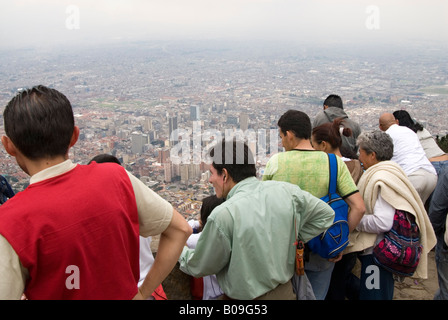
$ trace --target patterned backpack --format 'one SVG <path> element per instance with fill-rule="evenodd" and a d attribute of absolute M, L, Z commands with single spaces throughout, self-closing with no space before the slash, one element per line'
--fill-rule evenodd
<path fill-rule="evenodd" d="M 422 248 L 419 237 L 419 229 L 415 221 L 415 216 L 408 212 L 400 210 L 396 210 L 395 212 L 393 225 L 390 231 L 384 233 L 384 239 L 377 244 L 373 251 L 373 257 L 376 264 L 397 275 L 403 277 L 408 277 L 413 275 L 418 265 L 421 256 Z"/>

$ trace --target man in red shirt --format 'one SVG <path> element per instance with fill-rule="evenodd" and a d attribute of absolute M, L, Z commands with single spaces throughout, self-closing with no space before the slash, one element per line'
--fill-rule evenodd
<path fill-rule="evenodd" d="M 15 158 L 21 169 L 30 175 L 30 186 L 0 207 L 0 299 L 19 299 L 24 291 L 28 299 L 147 299 L 173 268 L 191 231 L 187 222 L 171 205 L 148 188 L 134 176 L 116 164 L 75 165 L 68 157 L 69 148 L 75 144 L 79 135 L 79 128 L 75 125 L 71 104 L 65 96 L 56 90 L 41 86 L 20 92 L 8 104 L 3 113 L 6 135 L 1 138 L 6 151 Z M 139 273 L 139 234 L 146 237 L 161 234 L 158 253 L 150 272 L 141 286 L 137 288 Z"/>

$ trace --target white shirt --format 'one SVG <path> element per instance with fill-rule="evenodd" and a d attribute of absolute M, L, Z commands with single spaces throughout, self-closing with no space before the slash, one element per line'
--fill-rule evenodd
<path fill-rule="evenodd" d="M 376 237 L 375 245 L 381 241 L 384 237 L 384 233 L 389 231 L 392 228 L 395 214 L 395 209 L 387 202 L 381 197 L 381 192 L 379 191 L 377 200 L 375 203 L 374 210 L 373 214 L 365 214 L 356 228 L 359 231 L 371 233 L 378 234 L 377 239 Z M 371 254 L 373 250 L 373 246 L 365 250 L 362 254 Z"/>
<path fill-rule="evenodd" d="M 416 133 L 410 129 L 404 126 L 400 126 L 396 124 L 392 124 L 385 132 L 391 136 L 394 146 L 393 156 L 391 160 L 399 164 L 403 170 L 408 176 L 417 170 L 422 169 L 434 174 L 436 174 L 435 169 L 428 159 Z"/>

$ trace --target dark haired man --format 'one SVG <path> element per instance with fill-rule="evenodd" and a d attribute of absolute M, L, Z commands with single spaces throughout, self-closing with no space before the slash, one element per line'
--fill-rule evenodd
<path fill-rule="evenodd" d="M 311 134 L 311 123 L 307 114 L 297 110 L 289 110 L 280 117 L 278 124 L 280 131 L 280 135 L 285 152 L 275 154 L 268 162 L 262 180 L 270 180 L 285 181 L 297 185 L 302 189 L 319 198 L 327 195 L 329 188 L 329 162 L 327 154 L 321 151 L 314 150 L 310 142 Z M 337 177 L 337 192 L 347 203 L 350 209 L 348 217 L 349 229 L 353 231 L 361 219 L 365 211 L 364 203 L 346 165 L 341 158 L 337 157 L 338 172 Z M 312 285 L 316 299 L 323 300 L 327 292 L 334 263 L 322 258 L 315 253 L 311 253 L 309 263 L 305 264 L 305 270 Z"/>
<path fill-rule="evenodd" d="M 356 140 L 360 133 L 361 133 L 361 129 L 358 123 L 350 119 L 346 113 L 343 109 L 343 102 L 340 96 L 333 94 L 331 94 L 324 100 L 323 105 L 323 109 L 320 113 L 315 116 L 312 127 L 314 128 L 324 123 L 329 122 L 333 122 L 334 119 L 342 117 L 344 120 L 344 125 L 352 130 L 352 135 L 349 137 L 342 136 L 342 141 L 341 152 L 345 157 L 352 158 L 356 158 L 357 151 Z"/>
<path fill-rule="evenodd" d="M 117 299 L 148 298 L 174 266 L 191 229 L 182 216 L 174 210 L 170 204 L 158 196 L 122 167 L 112 163 L 84 165 L 76 165 L 68 157 L 69 148 L 75 144 L 79 135 L 79 128 L 75 126 L 72 108 L 68 99 L 58 91 L 44 86 L 37 86 L 17 94 L 6 106 L 3 115 L 6 136 L 2 136 L 1 140 L 7 152 L 16 158 L 18 164 L 30 177 L 30 185 L 0 207 L 0 299 L 19 299 L 24 291 L 28 299 Z M 161 233 L 158 255 L 143 285 L 138 289 L 136 285 L 139 277 L 139 234 L 147 236 Z"/>
<path fill-rule="evenodd" d="M 195 249 L 184 248 L 179 260 L 182 271 L 197 277 L 213 274 L 217 275 L 218 282 L 225 295 L 233 299 L 296 299 L 291 283 L 294 272 L 295 258 L 295 244 L 297 236 L 306 242 L 327 228 L 334 218 L 334 213 L 328 205 L 310 194 L 291 184 L 282 182 L 262 182 L 257 179 L 254 159 L 247 144 L 237 140 L 225 141 L 216 145 L 211 153 L 212 161 L 210 181 L 213 185 L 217 196 L 221 198 L 227 198 L 225 202 L 213 210 L 207 221 Z"/>

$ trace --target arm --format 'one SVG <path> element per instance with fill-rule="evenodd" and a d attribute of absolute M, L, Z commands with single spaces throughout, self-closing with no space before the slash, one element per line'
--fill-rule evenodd
<path fill-rule="evenodd" d="M 312 126 L 312 128 L 314 128 L 324 123 L 329 122 L 330 122 L 328 118 L 324 112 L 325 111 L 322 111 L 318 113 L 313 121 Z"/>
<path fill-rule="evenodd" d="M 231 253 L 231 242 L 229 238 L 218 225 L 214 219 L 209 217 L 207 222 L 200 236 L 195 249 L 184 248 L 184 249 L 179 259 L 180 269 L 187 274 L 197 277 L 216 274 L 220 272 L 229 262 Z M 220 212 L 221 216 L 226 212 Z"/>
<path fill-rule="evenodd" d="M 432 196 L 428 213 L 430 220 L 436 234 L 439 235 L 445 231 L 445 226 L 448 209 L 448 170 L 444 170 L 440 176 L 437 185 Z"/>
<path fill-rule="evenodd" d="M 134 299 L 147 299 L 152 293 L 169 274 L 174 267 L 181 253 L 186 241 L 192 232 L 191 228 L 183 217 L 178 212 L 174 210 L 171 222 L 165 231 L 162 232 L 159 243 L 158 251 L 156 257 L 152 266 L 144 281 L 140 287 L 138 292 Z"/>
<path fill-rule="evenodd" d="M 378 234 L 383 233 L 389 231 L 392 227 L 394 219 L 395 209 L 388 203 L 382 198 L 380 193 L 378 193 L 378 198 L 375 204 L 373 214 L 369 214 L 364 216 L 361 220 L 359 224 L 356 229 L 364 232 Z"/>
<path fill-rule="evenodd" d="M 295 221 L 299 238 L 306 243 L 307 242 L 320 234 L 330 227 L 334 220 L 335 212 L 327 203 L 305 191 L 304 191 L 297 187 L 297 189 L 293 195 L 295 204 Z M 292 188 L 297 186 L 291 184 Z"/>
<path fill-rule="evenodd" d="M 352 232 L 356 227 L 359 223 L 363 217 L 365 212 L 365 205 L 362 197 L 359 192 L 356 192 L 345 198 L 344 199 L 347 203 L 349 207 L 348 217 L 349 231 Z"/>
<path fill-rule="evenodd" d="M 0 234 L 0 300 L 5 300 L 20 299 L 24 291 L 26 275 L 27 275 L 27 270 L 23 268 L 17 255 L 7 240 Z"/>

